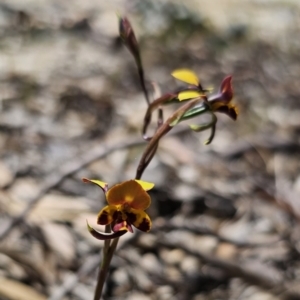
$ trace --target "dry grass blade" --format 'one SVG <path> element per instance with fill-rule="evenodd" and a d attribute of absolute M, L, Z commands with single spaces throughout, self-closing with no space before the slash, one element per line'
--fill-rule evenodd
<path fill-rule="evenodd" d="M 36 261 L 32 259 L 32 257 L 22 253 L 21 253 L 19 249 L 18 251 L 14 249 L 6 247 L 0 247 L 0 253 L 4 254 L 19 264 L 32 279 L 44 285 L 48 284 L 47 283 L 47 276 L 46 271 L 42 265 L 37 263 Z"/>
<path fill-rule="evenodd" d="M 3 278 L 0 278 L 0 297 L 4 297 L 4 299 L 9 300 L 46 300 L 47 298 L 46 296 L 38 292 L 33 288 L 26 285 L 17 281 L 12 280 Z"/>

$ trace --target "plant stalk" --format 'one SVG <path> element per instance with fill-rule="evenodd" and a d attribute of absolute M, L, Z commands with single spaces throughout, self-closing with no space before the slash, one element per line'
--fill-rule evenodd
<path fill-rule="evenodd" d="M 102 295 L 104 284 L 105 283 L 108 271 L 112 258 L 117 246 L 119 239 L 120 238 L 117 238 L 112 241 L 111 242 L 109 247 L 105 249 L 104 247 L 103 252 L 103 258 L 101 262 L 98 275 L 96 288 L 95 289 L 94 300 L 100 300 Z"/>

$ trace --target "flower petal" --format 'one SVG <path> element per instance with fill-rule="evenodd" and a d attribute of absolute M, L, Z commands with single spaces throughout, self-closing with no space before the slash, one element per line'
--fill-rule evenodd
<path fill-rule="evenodd" d="M 111 223 L 112 223 L 112 221 L 116 219 L 117 207 L 112 205 L 107 205 L 109 206 L 105 206 L 99 213 L 97 219 L 97 224 L 103 225 L 107 225 Z"/>
<path fill-rule="evenodd" d="M 151 202 L 151 198 L 139 183 L 134 180 L 130 180 L 114 186 L 108 190 L 107 195 L 107 202 L 111 205 L 122 205 L 126 203 L 130 207 L 140 210 L 144 210 L 149 207 Z"/>
<path fill-rule="evenodd" d="M 120 230 L 116 232 L 110 233 L 108 234 L 100 232 L 96 230 L 88 224 L 88 222 L 87 221 L 87 226 L 88 230 L 92 236 L 96 238 L 96 239 L 103 240 L 113 239 L 119 237 L 123 235 L 128 231 L 126 230 Z"/>
<path fill-rule="evenodd" d="M 140 180 L 135 180 L 136 182 L 140 184 L 145 191 L 147 191 L 153 188 L 154 186 L 154 184 L 149 182 L 147 182 Z"/>
<path fill-rule="evenodd" d="M 188 69 L 177 69 L 170 74 L 177 79 L 186 83 L 191 84 L 197 86 L 198 86 L 200 82 L 197 75 L 192 71 Z"/>
<path fill-rule="evenodd" d="M 193 90 L 190 91 L 186 90 L 188 91 L 183 91 L 178 94 L 178 97 L 179 101 L 182 101 L 191 99 L 196 98 L 200 96 L 201 96 L 205 95 L 197 91 L 193 91 Z"/>
<path fill-rule="evenodd" d="M 232 105 L 228 104 L 230 105 L 224 105 L 220 106 L 216 109 L 214 110 L 217 112 L 223 113 L 228 115 L 228 116 L 234 120 L 236 120 L 238 115 L 238 110 L 236 106 Z"/>
<path fill-rule="evenodd" d="M 152 223 L 150 218 L 148 214 L 143 211 L 138 210 L 134 209 L 131 209 L 130 212 L 127 213 L 128 218 L 128 222 L 132 224 L 138 229 L 142 231 L 146 232 L 150 231 Z"/>
<path fill-rule="evenodd" d="M 99 186 L 104 192 L 105 193 L 107 192 L 108 188 L 108 184 L 104 182 L 97 180 L 92 180 L 85 178 L 83 178 L 82 181 L 86 183 L 93 183 Z"/>
<path fill-rule="evenodd" d="M 209 137 L 205 142 L 204 144 L 207 145 L 211 143 L 214 137 L 215 133 L 216 126 L 217 120 L 217 118 L 215 114 L 211 112 L 212 120 L 209 122 L 204 124 L 198 125 L 190 125 L 190 127 L 193 131 L 198 132 L 211 128 L 211 133 Z"/>
<path fill-rule="evenodd" d="M 223 101 L 226 101 L 224 102 L 229 103 L 233 97 L 233 91 L 231 82 L 232 78 L 232 76 L 228 76 L 224 78 L 221 84 L 220 91 L 220 92 L 222 95 Z"/>
<path fill-rule="evenodd" d="M 123 221 L 119 223 L 117 223 L 114 225 L 112 230 L 115 232 L 124 230 L 128 231 L 132 233 L 133 233 L 133 231 L 132 227 L 128 222 L 124 221 Z"/>

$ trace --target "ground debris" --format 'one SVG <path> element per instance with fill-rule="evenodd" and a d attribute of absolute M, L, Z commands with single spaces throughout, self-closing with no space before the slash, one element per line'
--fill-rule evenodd
<path fill-rule="evenodd" d="M 207 133 L 191 133 L 186 123 L 162 140 L 156 156 L 149 166 L 142 179 L 156 183 L 151 193 L 152 204 L 148 211 L 154 224 L 151 233 L 145 234 L 137 231 L 122 238 L 112 264 L 105 291 L 105 299 L 219 300 L 283 300 L 300 299 L 299 229 L 300 211 L 300 150 L 299 25 L 296 19 L 300 12 L 299 1 L 261 1 L 240 3 L 230 0 L 218 4 L 205 0 L 200 3 L 190 0 L 181 5 L 178 1 L 133 1 L 130 5 L 120 1 L 76 1 L 71 5 L 53 0 L 47 2 L 15 0 L 0 4 L 0 158 L 0 300 L 91 299 L 96 281 L 96 272 L 103 243 L 90 236 L 85 221 L 103 231 L 103 226 L 96 225 L 96 216 L 105 203 L 102 191 L 81 182 L 82 177 L 101 179 L 111 186 L 117 182 L 133 178 L 140 155 L 146 143 L 141 136 L 143 115 L 147 107 L 138 83 L 136 69 L 127 50 L 119 47 L 116 11 L 125 11 L 135 28 L 140 45 L 147 83 L 154 80 L 164 92 L 179 87 L 169 74 L 176 68 L 191 68 L 198 74 L 203 84 L 217 86 L 227 73 L 233 75 L 234 101 L 240 111 L 237 122 L 219 117 L 215 138 L 211 146 L 203 146 Z M 165 109 L 166 117 L 173 108 Z"/>

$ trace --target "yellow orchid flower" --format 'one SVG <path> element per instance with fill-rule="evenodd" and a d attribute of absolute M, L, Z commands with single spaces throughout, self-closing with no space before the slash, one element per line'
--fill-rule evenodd
<path fill-rule="evenodd" d="M 95 237 L 101 240 L 109 239 L 121 236 L 127 232 L 133 232 L 132 226 L 133 226 L 142 231 L 147 232 L 151 229 L 151 220 L 147 213 L 143 212 L 151 205 L 151 199 L 147 191 L 154 187 L 153 183 L 146 182 L 139 180 L 129 180 L 116 185 L 109 189 L 107 183 L 97 180 L 92 180 L 84 178 L 83 181 L 93 183 L 97 185 L 105 192 L 108 205 L 103 208 L 99 213 L 97 219 L 97 224 L 103 225 L 107 225 L 111 224 L 113 232 L 112 234 L 105 234 L 98 231 L 88 225 L 89 232 Z"/>
<path fill-rule="evenodd" d="M 237 119 L 238 111 L 235 105 L 231 103 L 233 96 L 233 91 L 231 83 L 232 76 L 228 76 L 223 79 L 221 86 L 217 94 L 207 97 L 204 92 L 208 90 L 203 90 L 199 80 L 196 74 L 192 71 L 188 69 L 180 69 L 173 71 L 172 76 L 179 80 L 194 86 L 189 89 L 180 92 L 177 97 L 179 101 L 190 100 L 199 97 L 203 97 L 203 99 L 210 107 L 212 112 L 218 112 L 227 114 L 230 117 L 235 120 Z"/>

